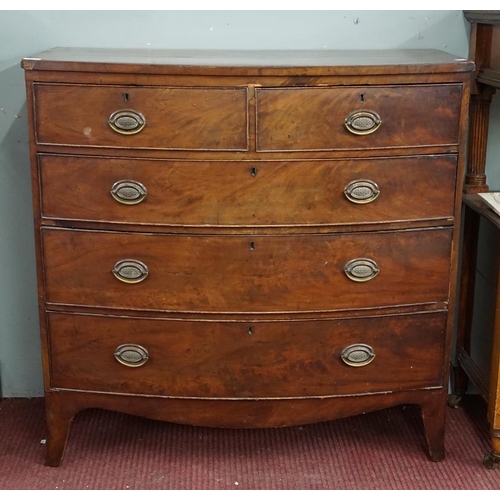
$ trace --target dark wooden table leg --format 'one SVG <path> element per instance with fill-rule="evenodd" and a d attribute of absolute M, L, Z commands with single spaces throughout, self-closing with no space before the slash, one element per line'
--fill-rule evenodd
<path fill-rule="evenodd" d="M 492 350 L 491 365 L 488 392 L 488 419 L 491 430 L 491 450 L 489 454 L 484 457 L 484 463 L 487 468 L 495 468 L 500 467 L 500 295 L 499 291 L 500 279 L 500 265 L 497 274 L 498 272 L 497 290 Z"/>
<path fill-rule="evenodd" d="M 464 357 L 470 352 L 471 336 L 473 313 L 478 240 L 480 219 L 480 215 L 464 203 L 463 208 L 463 240 L 462 247 L 458 321 L 456 332 L 454 359 L 452 369 L 452 392 L 447 403 L 452 407 L 457 407 L 462 397 L 466 393 L 468 386 L 468 376 L 464 370 L 462 364 Z"/>

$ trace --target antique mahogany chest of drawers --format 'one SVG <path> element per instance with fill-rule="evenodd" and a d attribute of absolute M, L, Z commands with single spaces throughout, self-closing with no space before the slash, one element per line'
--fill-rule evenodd
<path fill-rule="evenodd" d="M 459 213 L 471 63 L 438 51 L 306 52 L 246 52 L 139 50 L 54 49 L 23 60 L 27 85 L 47 420 L 49 431 L 47 465 L 60 464 L 72 418 L 83 408 L 98 407 L 184 424 L 227 427 L 287 426 L 323 421 L 403 404 L 421 405 L 430 458 L 442 460 L 449 359 L 456 278 Z"/>

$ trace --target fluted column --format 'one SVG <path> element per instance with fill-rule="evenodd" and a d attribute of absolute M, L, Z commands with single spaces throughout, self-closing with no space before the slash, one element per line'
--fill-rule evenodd
<path fill-rule="evenodd" d="M 483 192 L 487 192 L 489 188 L 486 184 L 486 177 L 485 172 L 489 117 L 491 100 L 494 89 L 490 87 L 485 87 L 480 94 L 471 94 L 470 107 L 468 149 L 468 161 L 465 182 L 464 192 L 467 194 Z"/>

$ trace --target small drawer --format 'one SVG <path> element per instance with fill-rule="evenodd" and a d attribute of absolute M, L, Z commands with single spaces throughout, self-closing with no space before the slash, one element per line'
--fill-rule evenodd
<path fill-rule="evenodd" d="M 245 88 L 181 88 L 100 86 L 35 84 L 35 121 L 36 139 L 39 144 L 125 148 L 142 148 L 164 150 L 216 150 L 247 151 L 247 93 Z"/>
<path fill-rule="evenodd" d="M 176 397 L 253 398 L 300 397 L 357 394 L 405 390 L 443 386 L 442 371 L 446 313 L 426 313 L 407 316 L 288 322 L 219 322 L 187 321 L 48 313 L 49 345 L 51 360 L 51 387 L 108 392 L 159 395 Z"/>
<path fill-rule="evenodd" d="M 370 87 L 290 88 L 266 88 L 256 89 L 257 103 L 257 151 L 351 150 L 422 147 L 429 146 L 457 146 L 459 137 L 459 123 L 462 89 L 461 85 L 417 85 Z"/>
<path fill-rule="evenodd" d="M 318 234 L 307 236 L 196 236 L 53 229 L 45 228 L 42 232 L 46 293 L 47 302 L 108 308 L 141 309 L 192 312 L 265 313 L 321 311 L 442 302 L 448 300 L 449 267 L 452 229 L 391 231 L 376 233 Z"/>
<path fill-rule="evenodd" d="M 334 226 L 345 224 L 423 221 L 435 219 L 452 220 L 454 211 L 454 197 L 457 159 L 452 155 L 349 160 L 224 162 L 148 160 L 68 156 L 40 155 L 39 161 L 41 180 L 42 214 L 45 218 L 169 226 L 294 226 L 311 225 Z"/>

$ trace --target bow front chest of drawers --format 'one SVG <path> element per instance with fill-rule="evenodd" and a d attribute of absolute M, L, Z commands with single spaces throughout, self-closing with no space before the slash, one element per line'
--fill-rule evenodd
<path fill-rule="evenodd" d="M 72 418 L 83 408 L 98 407 L 184 424 L 227 427 L 287 426 L 323 421 L 402 404 L 421 405 L 430 458 L 442 460 L 450 344 L 456 279 L 459 210 L 471 63 L 438 51 L 292 52 L 232 52 L 147 50 L 54 49 L 23 60 L 27 86 L 47 420 L 49 431 L 47 465 L 60 464 Z"/>

